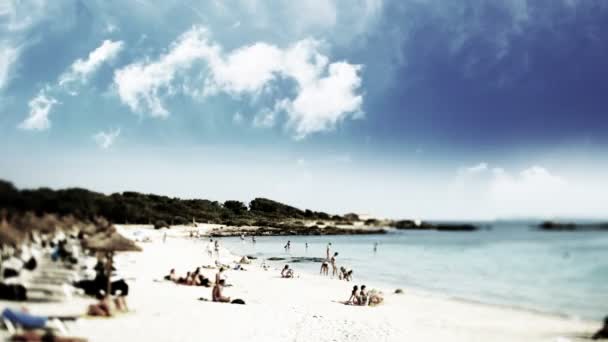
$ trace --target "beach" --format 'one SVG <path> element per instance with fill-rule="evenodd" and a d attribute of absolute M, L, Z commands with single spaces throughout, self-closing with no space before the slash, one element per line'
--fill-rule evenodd
<path fill-rule="evenodd" d="M 213 264 L 202 243 L 187 237 L 183 230 L 172 230 L 164 244 L 158 232 L 151 242 L 140 243 L 143 252 L 118 254 L 117 267 L 130 285 L 128 300 L 131 312 L 111 318 L 83 318 L 74 323 L 68 323 L 70 334 L 87 338 L 91 341 L 122 341 L 139 340 L 162 341 L 199 341 L 203 339 L 219 339 L 226 341 L 442 341 L 574 341 L 599 329 L 600 323 L 452 299 L 406 288 L 403 294 L 394 294 L 394 289 L 370 282 L 367 287 L 382 290 L 385 295 L 384 303 L 376 307 L 347 306 L 338 302 L 347 300 L 353 285 L 359 285 L 356 278 L 354 282 L 347 282 L 298 271 L 298 264 L 292 264 L 297 276 L 293 279 L 281 279 L 279 268 L 273 267 L 265 272 L 255 260 L 251 265 L 245 265 L 246 271 L 227 271 L 227 282 L 233 286 L 225 287 L 225 295 L 245 300 L 246 305 L 224 304 L 198 300 L 211 298 L 211 288 L 178 285 L 161 279 L 172 267 L 181 275 L 199 266 Z M 77 300 L 66 303 L 27 303 L 28 310 L 37 314 L 83 314 L 87 300 Z M 225 263 L 238 260 L 238 256 L 223 250 L 220 259 Z M 4 307 L 22 307 L 22 303 L 1 302 Z M 203 269 L 203 275 L 213 278 L 216 270 Z"/>

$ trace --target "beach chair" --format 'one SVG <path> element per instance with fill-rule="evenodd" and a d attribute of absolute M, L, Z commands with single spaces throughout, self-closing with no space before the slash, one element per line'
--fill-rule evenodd
<path fill-rule="evenodd" d="M 56 331 L 62 334 L 67 334 L 68 332 L 67 326 L 65 325 L 64 321 L 69 320 L 76 320 L 78 317 L 52 317 L 32 315 L 28 313 L 7 308 L 3 310 L 1 315 L 3 324 L 11 335 L 15 334 L 19 331 L 28 330 L 35 330 Z"/>

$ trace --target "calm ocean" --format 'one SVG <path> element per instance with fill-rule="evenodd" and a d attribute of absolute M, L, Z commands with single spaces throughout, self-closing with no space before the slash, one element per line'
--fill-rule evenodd
<path fill-rule="evenodd" d="M 601 319 L 608 314 L 608 232 L 544 232 L 535 230 L 524 224 L 494 223 L 491 230 L 481 230 L 477 232 L 400 231 L 378 236 L 343 236 L 321 237 L 316 236 L 268 237 L 258 237 L 255 246 L 250 239 L 222 238 L 223 245 L 238 254 L 256 255 L 261 258 L 287 256 L 325 257 L 325 246 L 330 240 L 333 245 L 332 251 L 339 251 L 338 264 L 353 268 L 355 282 L 374 282 L 396 287 L 416 288 L 458 298 L 590 319 Z M 294 263 L 293 267 L 298 271 L 318 273 L 319 263 Z M 291 240 L 292 248 L 288 254 L 283 248 L 287 240 Z M 374 254 L 373 245 L 376 241 L 380 245 Z M 305 242 L 309 243 L 309 249 L 305 249 Z"/>

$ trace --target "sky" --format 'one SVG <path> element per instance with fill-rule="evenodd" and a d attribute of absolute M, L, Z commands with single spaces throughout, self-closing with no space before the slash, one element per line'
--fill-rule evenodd
<path fill-rule="evenodd" d="M 20 187 L 82 187 L 106 193 L 136 191 L 182 197 L 248 201 L 265 196 L 300 207 L 336 213 L 357 212 L 379 217 L 459 220 L 519 218 L 608 218 L 608 45 L 608 2 L 601 0 L 346 0 L 271 1 L 253 0 L 199 1 L 181 0 L 0 0 L 0 177 Z"/>

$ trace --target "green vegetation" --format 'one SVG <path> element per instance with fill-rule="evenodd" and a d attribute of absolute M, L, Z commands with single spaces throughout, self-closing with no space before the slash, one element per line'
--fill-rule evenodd
<path fill-rule="evenodd" d="M 55 190 L 44 188 L 19 190 L 9 182 L 0 180 L 0 208 L 6 209 L 9 215 L 31 211 L 39 215 L 46 213 L 54 213 L 62 216 L 70 214 L 79 219 L 91 220 L 99 215 L 114 223 L 153 224 L 159 227 L 168 225 L 187 224 L 193 222 L 215 223 L 238 226 L 250 225 L 269 226 L 282 222 L 298 220 L 324 220 L 345 221 L 342 216 L 331 216 L 326 213 L 300 209 L 264 198 L 256 198 L 247 206 L 242 202 L 231 200 L 224 203 L 199 199 L 183 199 L 133 192 L 116 193 L 108 195 L 78 188 Z"/>

